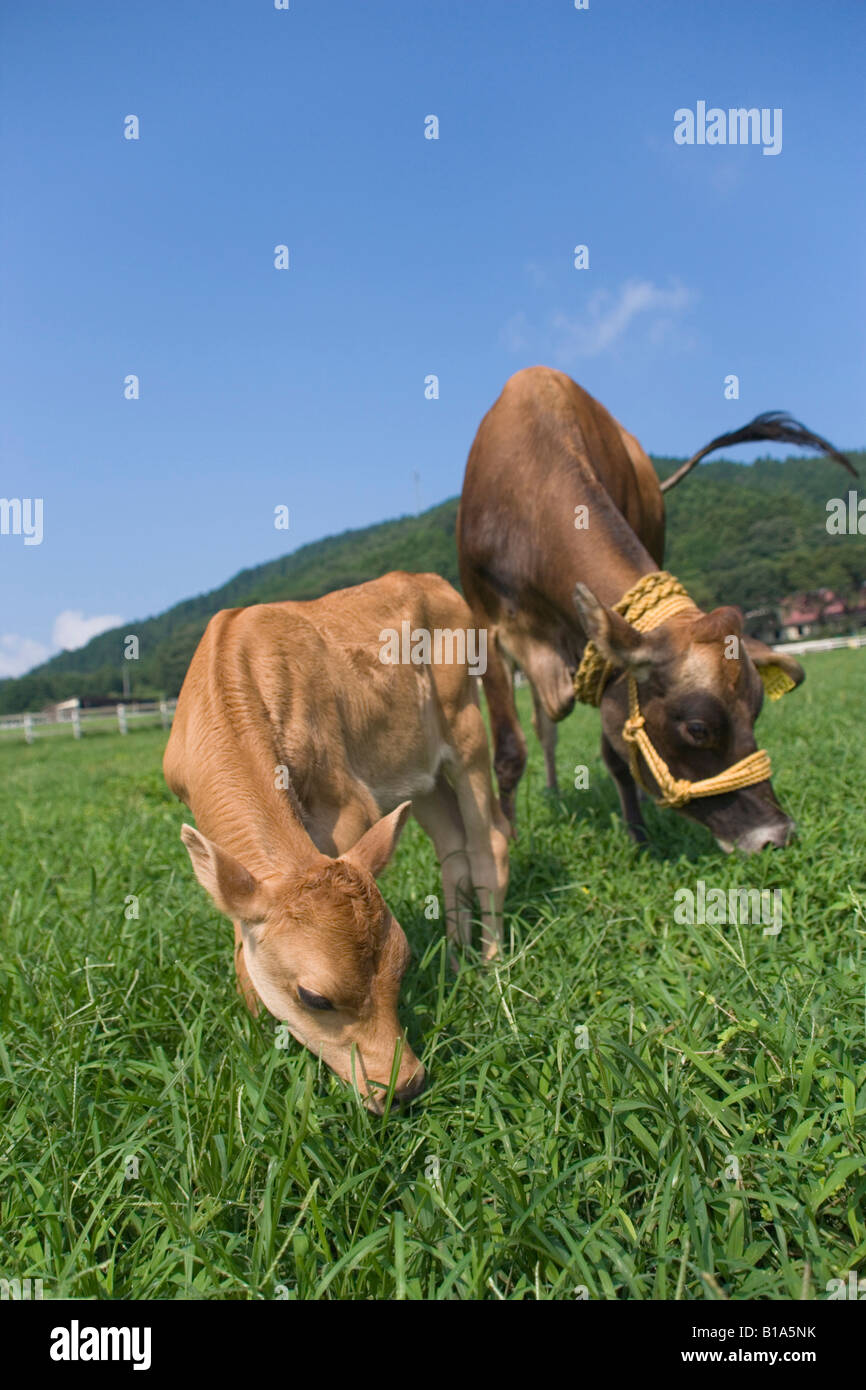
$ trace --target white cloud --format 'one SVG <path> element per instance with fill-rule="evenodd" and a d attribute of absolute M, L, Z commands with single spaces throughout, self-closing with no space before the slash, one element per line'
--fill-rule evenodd
<path fill-rule="evenodd" d="M 118 615 L 102 615 L 86 618 L 81 610 L 65 610 L 58 615 L 53 626 L 51 648 L 38 640 L 16 634 L 0 634 L 0 679 L 20 676 L 49 659 L 58 649 L 75 650 L 83 646 L 92 638 L 107 630 L 120 625 L 123 619 Z"/>
<path fill-rule="evenodd" d="M 81 610 L 63 610 L 55 620 L 52 633 L 54 645 L 66 650 L 75 650 L 83 646 L 94 637 L 121 624 L 122 618 L 118 615 L 105 615 L 86 618 Z"/>
<path fill-rule="evenodd" d="M 660 321 L 670 322 L 672 316 L 680 315 L 694 300 L 694 294 L 684 286 L 676 284 L 669 289 L 662 289 L 648 281 L 630 280 L 625 282 L 615 294 L 603 289 L 591 294 L 585 314 L 572 316 L 559 312 L 552 317 L 551 326 L 560 353 L 565 356 L 591 357 L 599 355 L 619 341 L 639 315 L 650 316 L 649 332 L 653 336 Z"/>
<path fill-rule="evenodd" d="M 47 659 L 51 653 L 49 648 L 35 640 L 15 634 L 0 635 L 0 679 L 19 676 Z"/>
<path fill-rule="evenodd" d="M 559 311 L 548 316 L 546 323 L 533 325 L 524 311 L 516 312 L 504 326 L 501 333 L 501 343 L 509 352 L 534 355 L 538 360 L 551 358 L 565 366 L 579 358 L 593 357 L 611 349 L 642 321 L 647 342 L 656 347 L 682 345 L 682 331 L 678 326 L 685 312 L 698 298 L 693 291 L 675 281 L 669 288 L 662 288 L 649 281 L 633 279 L 623 282 L 616 291 L 596 290 L 588 296 L 585 310 L 574 315 Z"/>

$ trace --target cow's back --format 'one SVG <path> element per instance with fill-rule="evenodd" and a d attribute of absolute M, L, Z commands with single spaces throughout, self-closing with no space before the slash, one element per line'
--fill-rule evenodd
<path fill-rule="evenodd" d="M 563 550 L 574 551 L 576 507 L 587 507 L 590 527 L 602 519 L 624 552 L 645 549 L 660 566 L 664 541 L 664 505 L 654 468 L 640 445 L 601 404 L 563 373 L 542 366 L 522 370 L 511 377 L 481 423 L 468 459 L 458 521 L 461 574 L 465 591 L 470 597 L 476 574 L 493 576 L 505 592 L 511 582 L 517 594 L 526 586 L 549 595 L 557 590 Z"/>

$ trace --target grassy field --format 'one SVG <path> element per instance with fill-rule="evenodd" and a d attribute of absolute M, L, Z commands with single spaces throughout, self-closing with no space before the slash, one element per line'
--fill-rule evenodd
<path fill-rule="evenodd" d="M 566 789 L 579 762 L 590 767 L 589 790 L 566 790 L 558 803 L 545 795 L 537 744 L 522 791 L 507 910 L 508 957 L 493 971 L 468 958 L 455 977 L 446 967 L 441 928 L 423 917 L 424 898 L 440 889 L 431 845 L 413 822 L 381 886 L 415 951 L 403 988 L 402 1016 L 431 1084 L 409 1111 L 375 1119 L 298 1045 L 279 1050 L 273 1018 L 250 1019 L 234 992 L 230 929 L 195 882 L 177 832 L 186 814 L 161 781 L 162 730 L 0 745 L 2 856 L 0 1278 L 42 1278 L 45 1298 L 825 1299 L 827 1280 L 866 1267 L 866 1077 L 864 949 L 866 740 L 863 733 L 865 652 L 806 657 L 806 686 L 762 715 L 760 736 L 774 758 L 777 794 L 801 828 L 792 848 L 751 861 L 723 856 L 704 833 L 670 812 L 648 811 L 654 849 L 642 854 L 629 845 L 615 809 L 615 792 L 598 759 L 598 715 L 582 708 L 562 728 L 558 766 Z M 677 926 L 673 893 L 701 879 L 710 887 L 782 888 L 786 916 L 778 937 L 757 926 Z"/>

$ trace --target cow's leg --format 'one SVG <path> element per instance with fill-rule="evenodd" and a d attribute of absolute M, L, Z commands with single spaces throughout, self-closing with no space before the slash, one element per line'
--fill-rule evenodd
<path fill-rule="evenodd" d="M 480 903 L 482 924 L 482 952 L 485 960 L 491 960 L 500 953 L 502 942 L 502 915 L 509 874 L 508 846 L 509 826 L 494 795 L 490 772 L 488 743 L 481 710 L 473 694 L 451 720 L 451 737 L 456 757 L 450 771 L 466 835 L 466 847 L 471 870 L 472 885 Z"/>
<path fill-rule="evenodd" d="M 495 631 L 491 629 L 489 634 L 486 670 L 482 678 L 489 711 L 494 747 L 494 763 L 502 811 L 513 827 L 515 820 L 515 789 L 523 774 L 527 756 L 526 741 L 519 720 L 514 699 L 511 666 L 504 658 L 497 641 Z"/>
<path fill-rule="evenodd" d="M 466 852 L 466 835 L 456 795 L 441 775 L 433 791 L 426 795 L 413 797 L 412 812 L 432 841 L 440 864 L 447 935 L 452 966 L 457 963 L 453 948 L 457 943 L 464 945 L 471 942 L 472 905 L 472 882 L 470 864 Z"/>
<path fill-rule="evenodd" d="M 244 957 L 244 950 L 241 926 L 240 922 L 234 922 L 235 945 L 234 950 L 234 957 L 237 980 L 237 988 L 249 1011 L 256 1017 L 259 1012 L 259 999 L 249 975 Z"/>
<path fill-rule="evenodd" d="M 638 790 L 627 763 L 619 755 L 603 734 L 601 746 L 602 757 L 615 783 L 619 795 L 622 813 L 630 837 L 638 844 L 648 843 L 648 836 L 639 805 Z"/>
<path fill-rule="evenodd" d="M 533 726 L 542 746 L 545 760 L 547 784 L 548 789 L 558 793 L 558 784 L 555 755 L 558 736 L 557 726 L 545 713 L 535 686 L 531 684 L 533 707 Z"/>

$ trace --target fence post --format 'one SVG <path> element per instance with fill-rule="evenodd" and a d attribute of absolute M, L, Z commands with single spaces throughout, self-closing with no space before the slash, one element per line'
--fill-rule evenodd
<path fill-rule="evenodd" d="M 33 743 L 34 738 L 34 729 L 32 717 L 28 714 L 24 717 L 24 732 L 25 740 L 28 745 Z"/>
<path fill-rule="evenodd" d="M 160 700 L 160 712 L 162 728 L 166 730 L 169 726 L 168 709 L 166 700 Z"/>
<path fill-rule="evenodd" d="M 127 734 L 128 730 L 126 711 L 125 705 L 120 702 L 117 706 L 117 714 L 119 730 L 122 735 Z"/>
<path fill-rule="evenodd" d="M 71 719 L 74 738 L 81 739 L 82 731 L 80 717 L 80 713 L 78 709 L 73 709 Z"/>

